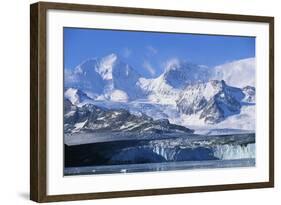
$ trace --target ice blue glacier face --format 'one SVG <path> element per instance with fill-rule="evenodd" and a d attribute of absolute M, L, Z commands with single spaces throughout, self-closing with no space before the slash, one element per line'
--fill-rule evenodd
<path fill-rule="evenodd" d="M 80 174 L 95 174 L 192 169 L 255 166 L 255 68 L 255 39 L 246 37 L 162 33 L 155 32 L 113 31 L 98 29 L 80 29 L 64 28 L 64 107 L 63 111 L 64 151 L 65 175 Z"/>
<path fill-rule="evenodd" d="M 100 173 L 113 173 L 120 172 L 120 169 L 131 171 L 139 168 L 143 171 L 147 171 L 156 169 L 153 164 L 157 164 L 157 170 L 160 166 L 162 170 L 169 170 L 171 167 L 166 163 L 170 163 L 178 169 L 182 168 L 185 169 L 208 168 L 234 167 L 245 166 L 255 166 L 255 134 L 238 134 L 236 135 L 214 136 L 195 136 L 160 139 L 136 139 L 98 143 L 70 146 L 66 146 L 66 173 L 72 175 L 74 170 L 82 174 L 89 169 L 77 168 L 80 167 L 91 167 L 91 169 L 96 170 Z M 165 169 L 164 163 L 167 165 Z M 174 164 L 179 162 L 179 165 Z"/>
<path fill-rule="evenodd" d="M 251 86 L 241 88 L 228 85 L 224 80 L 210 80 L 209 68 L 188 63 L 184 61 L 172 61 L 158 78 L 146 79 L 136 72 L 133 67 L 120 60 L 116 54 L 111 54 L 103 58 L 86 60 L 70 73 L 66 73 L 66 77 L 64 96 L 64 132 L 65 154 L 65 174 L 87 174 L 91 168 L 96 173 L 106 173 L 165 170 L 209 168 L 255 166 L 255 136 L 252 116 L 254 116 L 255 96 L 255 88 Z M 244 116 L 250 116 L 250 129 L 243 130 L 232 126 L 238 121 L 243 124 Z M 195 124 L 198 120 L 204 123 L 199 130 Z M 229 118 L 231 123 L 226 123 L 223 127 L 215 126 L 228 120 Z M 197 115 L 197 120 L 190 117 L 190 121 L 183 119 L 193 115 Z M 194 123 L 192 129 L 187 125 Z"/>

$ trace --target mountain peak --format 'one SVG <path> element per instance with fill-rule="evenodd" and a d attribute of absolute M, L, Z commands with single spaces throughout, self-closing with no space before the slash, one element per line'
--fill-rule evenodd
<path fill-rule="evenodd" d="M 246 86 L 242 89 L 245 95 L 244 101 L 250 103 L 255 103 L 255 96 L 256 92 L 255 87 L 250 86 Z"/>
<path fill-rule="evenodd" d="M 226 86 L 227 86 L 224 80 L 210 80 L 209 84 L 210 82 L 210 84 L 214 89 L 221 90 Z"/>
<path fill-rule="evenodd" d="M 205 66 L 201 66 L 190 63 L 186 61 L 182 61 L 178 59 L 172 59 L 166 63 L 165 72 L 162 74 L 163 78 L 166 82 L 168 84 L 174 88 L 178 89 L 183 88 L 188 85 L 200 82 L 206 82 L 209 78 L 209 68 Z"/>
<path fill-rule="evenodd" d="M 216 79 L 220 80 L 221 79 L 225 80 L 228 84 L 235 87 L 239 87 L 241 88 L 249 85 L 250 86 L 255 86 L 255 77 L 252 77 L 255 75 L 256 69 L 255 62 L 255 58 L 246 58 L 248 59 L 243 59 L 224 64 L 220 65 L 214 67 L 212 71 L 211 79 Z"/>
<path fill-rule="evenodd" d="M 206 83 L 201 83 L 194 85 L 187 86 L 181 93 L 179 98 L 177 101 L 177 107 L 180 112 L 188 115 L 200 113 L 200 119 L 204 118 L 205 122 L 212 124 L 217 123 L 223 120 L 228 116 L 236 114 L 240 112 L 241 104 L 240 104 L 243 99 L 245 95 L 241 89 L 229 86 L 222 80 L 212 80 Z"/>
<path fill-rule="evenodd" d="M 118 58 L 118 55 L 115 53 L 111 53 L 111 54 L 104 56 L 101 60 L 102 62 L 110 64 L 114 63 Z"/>
<path fill-rule="evenodd" d="M 165 67 L 165 73 L 169 72 L 170 71 L 175 70 L 179 68 L 180 68 L 180 64 L 181 64 L 180 60 L 176 58 L 174 58 L 166 62 Z"/>
<path fill-rule="evenodd" d="M 117 62 L 118 58 L 118 56 L 114 53 L 112 53 L 100 59 L 99 64 L 96 66 L 95 67 L 96 72 L 97 72 L 101 75 L 104 80 L 112 80 L 112 75 L 113 69 Z"/>
<path fill-rule="evenodd" d="M 73 105 L 76 105 L 80 103 L 85 100 L 91 100 L 91 98 L 85 93 L 78 89 L 73 88 L 69 88 L 65 91 L 64 95 L 65 99 L 69 100 Z"/>

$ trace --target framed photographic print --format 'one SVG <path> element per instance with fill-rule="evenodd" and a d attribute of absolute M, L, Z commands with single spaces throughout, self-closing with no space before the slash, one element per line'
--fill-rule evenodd
<path fill-rule="evenodd" d="M 31 160 L 30 173 L 30 196 L 33 201 L 44 202 L 138 196 L 199 192 L 274 187 L 274 18 L 270 17 L 133 8 L 39 2 L 31 5 L 30 33 L 31 91 L 30 109 L 31 125 L 30 156 Z"/>

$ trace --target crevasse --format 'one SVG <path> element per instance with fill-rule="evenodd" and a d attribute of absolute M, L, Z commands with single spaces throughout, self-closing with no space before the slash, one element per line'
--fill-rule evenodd
<path fill-rule="evenodd" d="M 228 145 L 230 144 L 222 145 L 217 145 L 214 149 L 214 156 L 220 159 L 226 160 L 231 159 L 236 159 L 251 158 L 255 158 L 255 144 L 251 144 L 253 143 L 246 145 Z"/>
<path fill-rule="evenodd" d="M 185 148 L 175 147 L 166 147 L 165 145 L 157 144 L 159 145 L 154 145 L 152 148 L 153 152 L 169 161 L 202 160 L 209 160 L 213 159 L 228 160 L 238 159 L 255 158 L 255 144 L 241 145 L 233 145 L 229 144 L 223 145 L 218 145 L 210 147 Z"/>

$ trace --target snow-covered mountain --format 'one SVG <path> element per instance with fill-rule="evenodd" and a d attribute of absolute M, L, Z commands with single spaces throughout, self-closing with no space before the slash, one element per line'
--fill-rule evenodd
<path fill-rule="evenodd" d="M 111 54 L 100 59 L 96 58 L 86 60 L 76 67 L 73 72 L 68 72 L 65 79 L 67 87 L 73 87 L 77 88 L 86 92 L 93 98 L 98 98 L 98 97 L 107 99 L 120 100 L 124 101 L 130 99 L 130 100 L 138 98 L 142 96 L 141 91 L 137 85 L 140 75 L 129 65 L 120 60 L 116 54 Z"/>
<path fill-rule="evenodd" d="M 245 86 L 242 90 L 244 91 L 242 92 L 246 95 L 245 96 L 243 100 L 244 101 L 248 103 L 255 103 L 255 87 L 249 86 Z"/>
<path fill-rule="evenodd" d="M 174 88 L 166 82 L 162 75 L 161 74 L 158 78 L 152 79 L 140 78 L 138 82 L 138 85 L 146 96 L 148 100 L 155 103 L 168 104 L 175 104 L 175 100 L 178 96 L 180 90 Z"/>
<path fill-rule="evenodd" d="M 166 64 L 165 70 L 161 77 L 167 84 L 176 89 L 182 89 L 187 86 L 186 85 L 208 81 L 210 73 L 210 69 L 206 66 L 198 65 L 193 64 L 186 61 L 182 61 L 178 59 L 173 59 L 169 61 Z"/>
<path fill-rule="evenodd" d="M 85 91 L 89 91 L 92 93 L 98 94 L 103 92 L 105 86 L 105 82 L 102 78 L 98 72 L 96 72 L 95 67 L 98 63 L 98 59 L 88 59 L 79 65 L 72 71 L 66 70 L 65 73 L 65 87 L 71 87 L 79 89 Z"/>
<path fill-rule="evenodd" d="M 64 94 L 64 98 L 68 99 L 73 105 L 77 105 L 83 102 L 87 101 L 92 100 L 87 94 L 82 91 L 78 89 L 73 88 L 69 88 L 65 90 Z"/>
<path fill-rule="evenodd" d="M 142 98 L 149 98 L 151 101 L 163 103 L 174 103 L 174 100 L 170 100 L 178 97 L 179 91 L 187 85 L 195 83 L 208 81 L 209 75 L 209 69 L 205 66 L 200 66 L 176 59 L 171 60 L 166 63 L 164 70 L 165 70 L 159 77 L 151 79 L 144 78 L 129 65 L 120 60 L 120 58 L 115 54 L 111 54 L 100 59 L 96 58 L 86 60 L 79 65 L 71 72 L 69 71 L 65 73 L 65 83 L 66 87 L 70 87 L 77 88 L 84 91 L 93 99 L 103 99 L 120 102 L 118 101 L 124 102 Z"/>
<path fill-rule="evenodd" d="M 213 80 L 206 83 L 201 83 L 194 85 L 187 86 L 181 93 L 179 98 L 177 101 L 177 107 L 180 112 L 188 115 L 195 114 L 200 112 L 200 119 L 204 119 L 205 122 L 210 123 L 216 123 L 220 122 L 229 116 L 239 114 L 241 107 L 241 103 L 245 96 L 245 95 L 241 89 L 229 86 L 223 81 Z"/>
<path fill-rule="evenodd" d="M 91 104 L 87 104 L 81 107 L 78 107 L 70 103 L 69 99 L 65 99 L 65 103 L 66 105 L 65 109 L 64 122 L 65 122 L 64 127 L 65 133 L 86 132 L 122 132 L 159 134 L 170 133 L 193 133 L 192 130 L 185 127 L 179 125 L 171 124 L 168 119 L 154 120 L 150 117 L 146 115 L 139 116 L 131 114 L 129 111 L 122 109 L 109 109 L 101 107 Z"/>
<path fill-rule="evenodd" d="M 235 61 L 221 65 L 215 67 L 213 70 L 211 74 L 211 79 L 218 80 L 224 80 L 230 85 L 236 87 L 242 88 L 246 86 L 250 86 L 255 87 L 255 58 L 246 58 L 248 59 L 244 59 Z"/>
<path fill-rule="evenodd" d="M 213 124 L 222 124 L 227 121 L 236 124 L 246 120 L 242 126 L 250 129 L 254 129 L 255 83 L 255 78 L 253 77 L 255 70 L 255 59 L 251 58 L 237 61 L 212 68 L 196 65 L 176 59 L 171 60 L 165 64 L 164 72 L 156 78 L 146 78 L 142 76 L 131 66 L 123 61 L 115 54 L 111 54 L 102 58 L 95 58 L 84 61 L 72 71 L 65 71 L 65 86 L 66 88 L 64 96 L 74 105 L 81 107 L 89 103 L 98 106 L 117 109 L 125 109 L 132 114 L 140 116 L 144 114 L 155 119 L 159 119 L 168 118 L 170 122 L 186 126 L 200 124 L 200 127 Z M 241 127 L 232 127 L 232 125 L 226 124 L 222 128 L 233 128 L 238 129 Z M 210 127 L 214 130 L 218 127 Z"/>
<path fill-rule="evenodd" d="M 159 77 L 151 79 L 141 78 L 139 79 L 138 84 L 139 86 L 151 101 L 166 104 L 175 104 L 175 99 L 177 99 L 181 90 L 188 85 L 196 83 L 204 82 L 208 81 L 210 75 L 209 70 L 206 66 L 201 66 L 189 63 L 185 61 L 181 61 L 177 59 L 173 59 L 166 63 L 165 70 Z"/>

